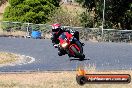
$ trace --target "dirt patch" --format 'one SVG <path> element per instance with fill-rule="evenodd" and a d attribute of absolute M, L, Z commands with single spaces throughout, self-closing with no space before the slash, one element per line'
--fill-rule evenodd
<path fill-rule="evenodd" d="M 85 12 L 85 9 L 78 5 L 72 5 L 64 4 L 60 6 L 65 10 L 68 10 L 72 15 L 81 14 L 84 10 Z"/>
<path fill-rule="evenodd" d="M 0 7 L 0 22 L 3 18 L 3 14 L 6 7 L 10 5 L 9 4 L 6 0 L 5 1 L 3 0 L 4 2 L 3 3 Z"/>
<path fill-rule="evenodd" d="M 20 57 L 16 55 L 11 53 L 0 52 L 0 65 L 3 64 L 11 63 L 17 61 L 19 58 Z"/>
<path fill-rule="evenodd" d="M 74 71 L 70 71 L 68 72 L 65 71 L 61 72 L 39 72 L 27 73 L 9 74 L 11 73 L 5 74 L 0 74 L 0 88 L 132 88 L 132 83 L 126 84 L 86 84 L 83 86 L 78 85 L 76 82 L 76 73 L 78 73 Z M 96 73 L 117 74 L 128 74 L 132 75 L 132 71 L 95 71 L 97 72 L 93 72 Z"/>
<path fill-rule="evenodd" d="M 10 32 L 2 31 L 1 29 L 0 34 L 0 36 L 3 37 L 26 37 L 26 35 L 27 33 L 23 31 L 18 31 Z"/>
<path fill-rule="evenodd" d="M 36 60 L 35 59 L 35 58 L 29 56 L 21 55 L 16 54 L 12 53 L 0 52 L 0 67 L 6 66 L 10 66 L 21 65 L 31 63 Z"/>

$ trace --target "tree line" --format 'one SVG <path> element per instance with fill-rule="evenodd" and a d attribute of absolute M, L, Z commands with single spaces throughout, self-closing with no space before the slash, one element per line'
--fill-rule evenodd
<path fill-rule="evenodd" d="M 9 0 L 0 0 L 0 6 L 6 2 Z"/>
<path fill-rule="evenodd" d="M 3 16 L 3 20 L 8 21 L 16 21 L 34 23 L 38 24 L 43 23 L 48 23 L 49 21 L 54 22 L 58 21 L 64 25 L 67 24 L 65 25 L 71 24 L 68 23 L 69 21 L 64 21 L 69 19 L 70 21 L 70 22 L 75 22 L 71 25 L 74 26 L 93 27 L 98 27 L 102 25 L 103 11 L 103 5 L 104 0 L 74 0 L 81 6 L 86 9 L 85 11 L 80 14 L 76 14 L 78 15 L 75 17 L 70 16 L 70 14 L 61 10 L 60 9 L 60 4 L 59 6 L 60 0 L 8 0 L 10 5 L 6 9 Z M 124 29 L 131 30 L 132 28 L 132 1 L 130 0 L 105 0 L 105 13 L 104 18 L 105 16 L 104 28 L 109 28 Z M 79 23 L 77 19 L 79 19 L 80 22 Z M 62 20 L 63 18 L 63 22 Z M 70 20 L 71 18 L 72 20 Z M 55 21 L 52 21 L 53 20 Z"/>
<path fill-rule="evenodd" d="M 49 20 L 48 17 L 50 13 L 54 10 L 55 10 L 56 7 L 59 7 L 59 0 L 8 0 L 10 5 L 10 6 L 7 7 L 4 13 L 3 18 L 4 21 L 15 21 L 26 22 L 38 24 L 41 23 L 45 23 Z"/>
<path fill-rule="evenodd" d="M 132 0 L 105 0 L 105 14 L 104 16 L 105 20 L 104 27 L 106 28 L 110 28 L 125 29 L 129 30 L 132 29 Z M 103 12 L 102 12 L 103 10 L 104 0 L 76 0 L 81 6 L 87 9 L 82 15 L 81 20 L 83 24 L 83 26 L 87 27 L 92 26 L 90 27 L 95 27 L 101 25 L 103 16 Z M 93 14 L 93 16 L 91 16 L 90 17 L 89 12 L 92 12 Z"/>

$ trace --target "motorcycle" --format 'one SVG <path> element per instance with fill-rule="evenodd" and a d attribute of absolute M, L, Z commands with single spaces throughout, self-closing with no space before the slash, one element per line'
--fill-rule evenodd
<path fill-rule="evenodd" d="M 83 53 L 83 47 L 81 46 L 83 46 L 81 42 L 76 39 L 73 35 L 67 32 L 65 32 L 61 34 L 58 39 L 59 39 L 60 43 L 59 42 L 59 47 L 58 47 L 62 52 L 62 53 L 66 54 L 64 53 L 68 54 L 69 57 L 72 57 L 79 58 L 79 60 L 83 60 L 85 57 L 85 55 Z"/>

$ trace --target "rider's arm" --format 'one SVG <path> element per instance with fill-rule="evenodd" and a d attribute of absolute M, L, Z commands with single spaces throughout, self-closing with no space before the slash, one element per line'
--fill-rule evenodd
<path fill-rule="evenodd" d="M 71 33 L 75 33 L 74 32 L 72 29 L 66 28 L 61 29 L 65 32 Z"/>

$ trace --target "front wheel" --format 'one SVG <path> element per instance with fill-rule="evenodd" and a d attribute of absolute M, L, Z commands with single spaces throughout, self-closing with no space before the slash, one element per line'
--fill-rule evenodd
<path fill-rule="evenodd" d="M 73 54 L 78 57 L 79 56 L 81 56 L 81 54 L 79 50 L 78 50 L 73 46 L 71 46 L 71 50 L 75 53 Z"/>
<path fill-rule="evenodd" d="M 84 60 L 85 56 L 84 53 L 79 59 L 80 61 Z"/>

